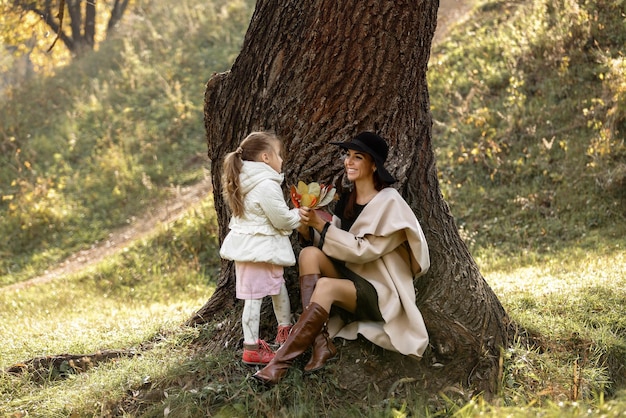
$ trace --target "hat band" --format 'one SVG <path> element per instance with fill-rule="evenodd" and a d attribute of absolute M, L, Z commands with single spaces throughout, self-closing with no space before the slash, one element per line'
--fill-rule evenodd
<path fill-rule="evenodd" d="M 357 139 L 353 139 L 353 140 L 344 144 L 348 145 L 347 148 L 350 148 L 349 145 L 356 145 L 364 152 L 368 153 L 374 159 L 383 163 L 385 162 L 386 158 L 384 159 L 367 145 L 361 141 Z"/>

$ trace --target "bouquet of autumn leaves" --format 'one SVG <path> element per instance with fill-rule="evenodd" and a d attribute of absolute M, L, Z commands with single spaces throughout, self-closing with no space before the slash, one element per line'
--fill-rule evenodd
<path fill-rule="evenodd" d="M 315 210 L 324 220 L 329 221 L 333 217 L 329 213 L 321 210 L 320 209 L 326 206 L 336 198 L 336 189 L 331 185 L 326 185 L 313 182 L 307 184 L 303 181 L 299 181 L 297 187 L 293 184 L 290 189 L 291 200 L 295 208 L 308 207 Z"/>

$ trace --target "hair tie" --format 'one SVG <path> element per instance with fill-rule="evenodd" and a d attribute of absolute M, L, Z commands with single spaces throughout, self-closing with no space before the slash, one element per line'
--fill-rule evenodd
<path fill-rule="evenodd" d="M 238 155 L 242 155 L 243 153 L 243 149 L 240 145 L 236 150 L 235 153 Z"/>

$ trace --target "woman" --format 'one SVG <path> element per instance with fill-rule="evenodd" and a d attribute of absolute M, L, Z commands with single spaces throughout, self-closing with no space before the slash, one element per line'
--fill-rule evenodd
<path fill-rule="evenodd" d="M 380 347 L 420 359 L 428 343 L 428 336 L 423 319 L 416 305 L 413 278 L 425 273 L 430 265 L 427 245 L 421 228 L 412 210 L 396 190 L 388 186 L 396 181 L 383 166 L 388 154 L 388 145 L 379 135 L 364 131 L 349 142 L 332 143 L 347 151 L 344 162 L 345 174 L 353 186 L 351 192 L 342 196 L 336 207 L 332 222 L 327 222 L 308 208 L 300 208 L 301 226 L 298 230 L 307 239 L 312 239 L 316 246 L 304 247 L 299 256 L 300 280 L 303 312 L 284 345 L 277 351 L 273 360 L 253 377 L 267 384 L 275 384 L 282 379 L 293 361 L 309 347 L 314 346 L 311 359 L 304 369 L 308 372 L 322 368 L 328 360 L 337 354 L 329 335 L 355 340 L 359 333 Z M 333 317 L 328 320 L 332 307 Z"/>

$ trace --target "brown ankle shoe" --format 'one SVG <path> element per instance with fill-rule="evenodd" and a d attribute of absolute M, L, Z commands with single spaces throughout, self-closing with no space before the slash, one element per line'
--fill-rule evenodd
<path fill-rule="evenodd" d="M 285 344 L 276 352 L 273 360 L 265 367 L 253 375 L 254 378 L 266 384 L 272 385 L 278 383 L 286 374 L 293 361 L 307 349 L 312 344 L 324 325 L 328 319 L 329 315 L 326 310 L 316 303 L 311 302 L 304 310 L 298 321 L 293 327 Z"/>

